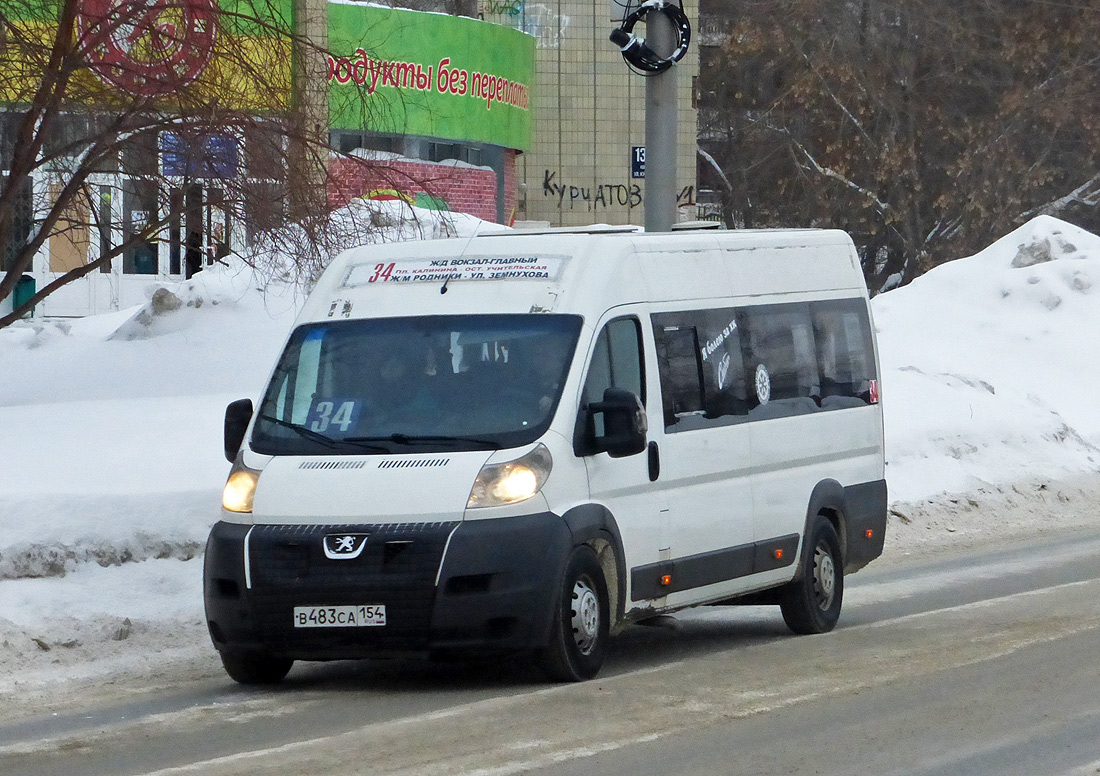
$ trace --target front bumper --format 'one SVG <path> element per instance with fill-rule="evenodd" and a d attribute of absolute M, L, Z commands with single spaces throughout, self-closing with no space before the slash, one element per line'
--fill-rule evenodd
<path fill-rule="evenodd" d="M 239 525 L 220 521 L 213 527 L 207 545 L 204 566 L 204 593 L 207 621 L 213 642 L 219 650 L 259 650 L 269 654 L 308 660 L 344 659 L 398 654 L 458 651 L 507 652 L 540 647 L 547 643 L 556 591 L 572 543 L 566 522 L 550 512 L 526 516 L 476 521 L 381 525 Z M 386 605 L 387 625 L 378 627 L 294 628 L 292 613 L 295 606 L 377 605 Z M 323 536 L 346 533 L 370 535 L 362 553 L 352 560 L 325 557 Z"/>

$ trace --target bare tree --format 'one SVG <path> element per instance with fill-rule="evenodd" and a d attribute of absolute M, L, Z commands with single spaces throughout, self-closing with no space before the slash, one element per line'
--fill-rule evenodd
<path fill-rule="evenodd" d="M 1043 212 L 1074 219 L 1086 227 L 1100 225 L 1100 103 L 1100 17 L 1081 4 L 1006 3 L 989 0 L 920 0 L 903 4 L 858 0 L 760 0 L 736 6 L 727 44 L 704 68 L 700 143 L 717 161 L 728 221 L 761 225 L 817 225 L 843 227 L 856 235 L 872 290 L 907 281 L 937 263 L 975 251 L 1032 215 Z"/>
<path fill-rule="evenodd" d="M 0 203 L 0 301 L 8 298 L 44 244 L 75 257 L 58 267 L 60 275 L 0 320 L 0 327 L 8 325 L 56 290 L 95 271 L 108 271 L 112 261 L 142 262 L 161 240 L 171 241 L 172 261 L 188 274 L 227 252 L 226 235 L 193 226 L 213 206 L 227 223 L 246 224 L 253 237 L 267 236 L 266 248 L 291 233 L 299 271 L 312 275 L 327 252 L 332 235 L 323 175 L 332 151 L 327 146 L 327 127 L 316 120 L 317 106 L 295 98 L 291 62 L 312 56 L 323 63 L 326 52 L 315 41 L 298 36 L 291 23 L 290 0 L 245 0 L 219 5 L 209 0 L 6 0 L 0 19 Z M 127 200 L 125 224 L 112 219 L 112 202 Z M 292 206 L 296 230 L 281 230 Z M 351 226 L 370 232 L 370 222 Z"/>

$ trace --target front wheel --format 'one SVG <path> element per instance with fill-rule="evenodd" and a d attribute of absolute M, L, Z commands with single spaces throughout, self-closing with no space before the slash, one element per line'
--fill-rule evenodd
<path fill-rule="evenodd" d="M 554 618 L 549 643 L 541 655 L 542 666 L 552 679 L 560 681 L 579 681 L 593 678 L 598 672 L 605 658 L 610 626 L 610 615 L 606 582 L 595 552 L 589 546 L 581 546 L 574 549 L 570 557 L 556 598 Z"/>
<path fill-rule="evenodd" d="M 274 657 L 263 653 L 250 650 L 242 651 L 219 651 L 224 668 L 231 679 L 241 684 L 254 685 L 277 684 L 287 675 L 294 662 L 291 658 Z"/>
<path fill-rule="evenodd" d="M 799 577 L 783 588 L 780 601 L 780 607 L 784 621 L 793 632 L 800 634 L 818 634 L 830 631 L 834 628 L 840 616 L 843 594 L 843 564 L 838 536 L 831 522 L 822 515 L 818 515 L 812 523 L 806 538 L 806 544 Z"/>

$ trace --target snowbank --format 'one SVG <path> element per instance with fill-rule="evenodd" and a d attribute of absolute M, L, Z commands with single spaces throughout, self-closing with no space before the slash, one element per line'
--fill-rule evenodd
<path fill-rule="evenodd" d="M 1050 217 L 1041 215 L 974 256 L 942 265 L 902 288 L 881 295 L 872 302 L 881 356 L 889 483 L 892 498 L 912 500 L 942 492 L 964 492 L 985 486 L 1100 469 L 1100 412 L 1096 400 L 1100 370 L 1100 237 Z"/>

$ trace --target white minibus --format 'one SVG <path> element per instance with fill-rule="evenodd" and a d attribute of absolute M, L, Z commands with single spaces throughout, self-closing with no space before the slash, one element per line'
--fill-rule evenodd
<path fill-rule="evenodd" d="M 557 680 L 580 681 L 598 674 L 611 634 L 632 623 L 699 604 L 776 604 L 795 633 L 822 633 L 834 628 L 841 611 L 845 577 L 882 553 L 887 508 L 878 361 L 866 289 L 856 251 L 846 233 L 826 230 L 707 231 L 652 234 L 625 229 L 595 228 L 376 245 L 349 250 L 333 260 L 309 296 L 257 405 L 245 398 L 226 410 L 225 449 L 233 465 L 205 554 L 205 603 L 209 632 L 230 677 L 242 683 L 277 683 L 295 662 L 395 655 L 530 654 Z"/>

